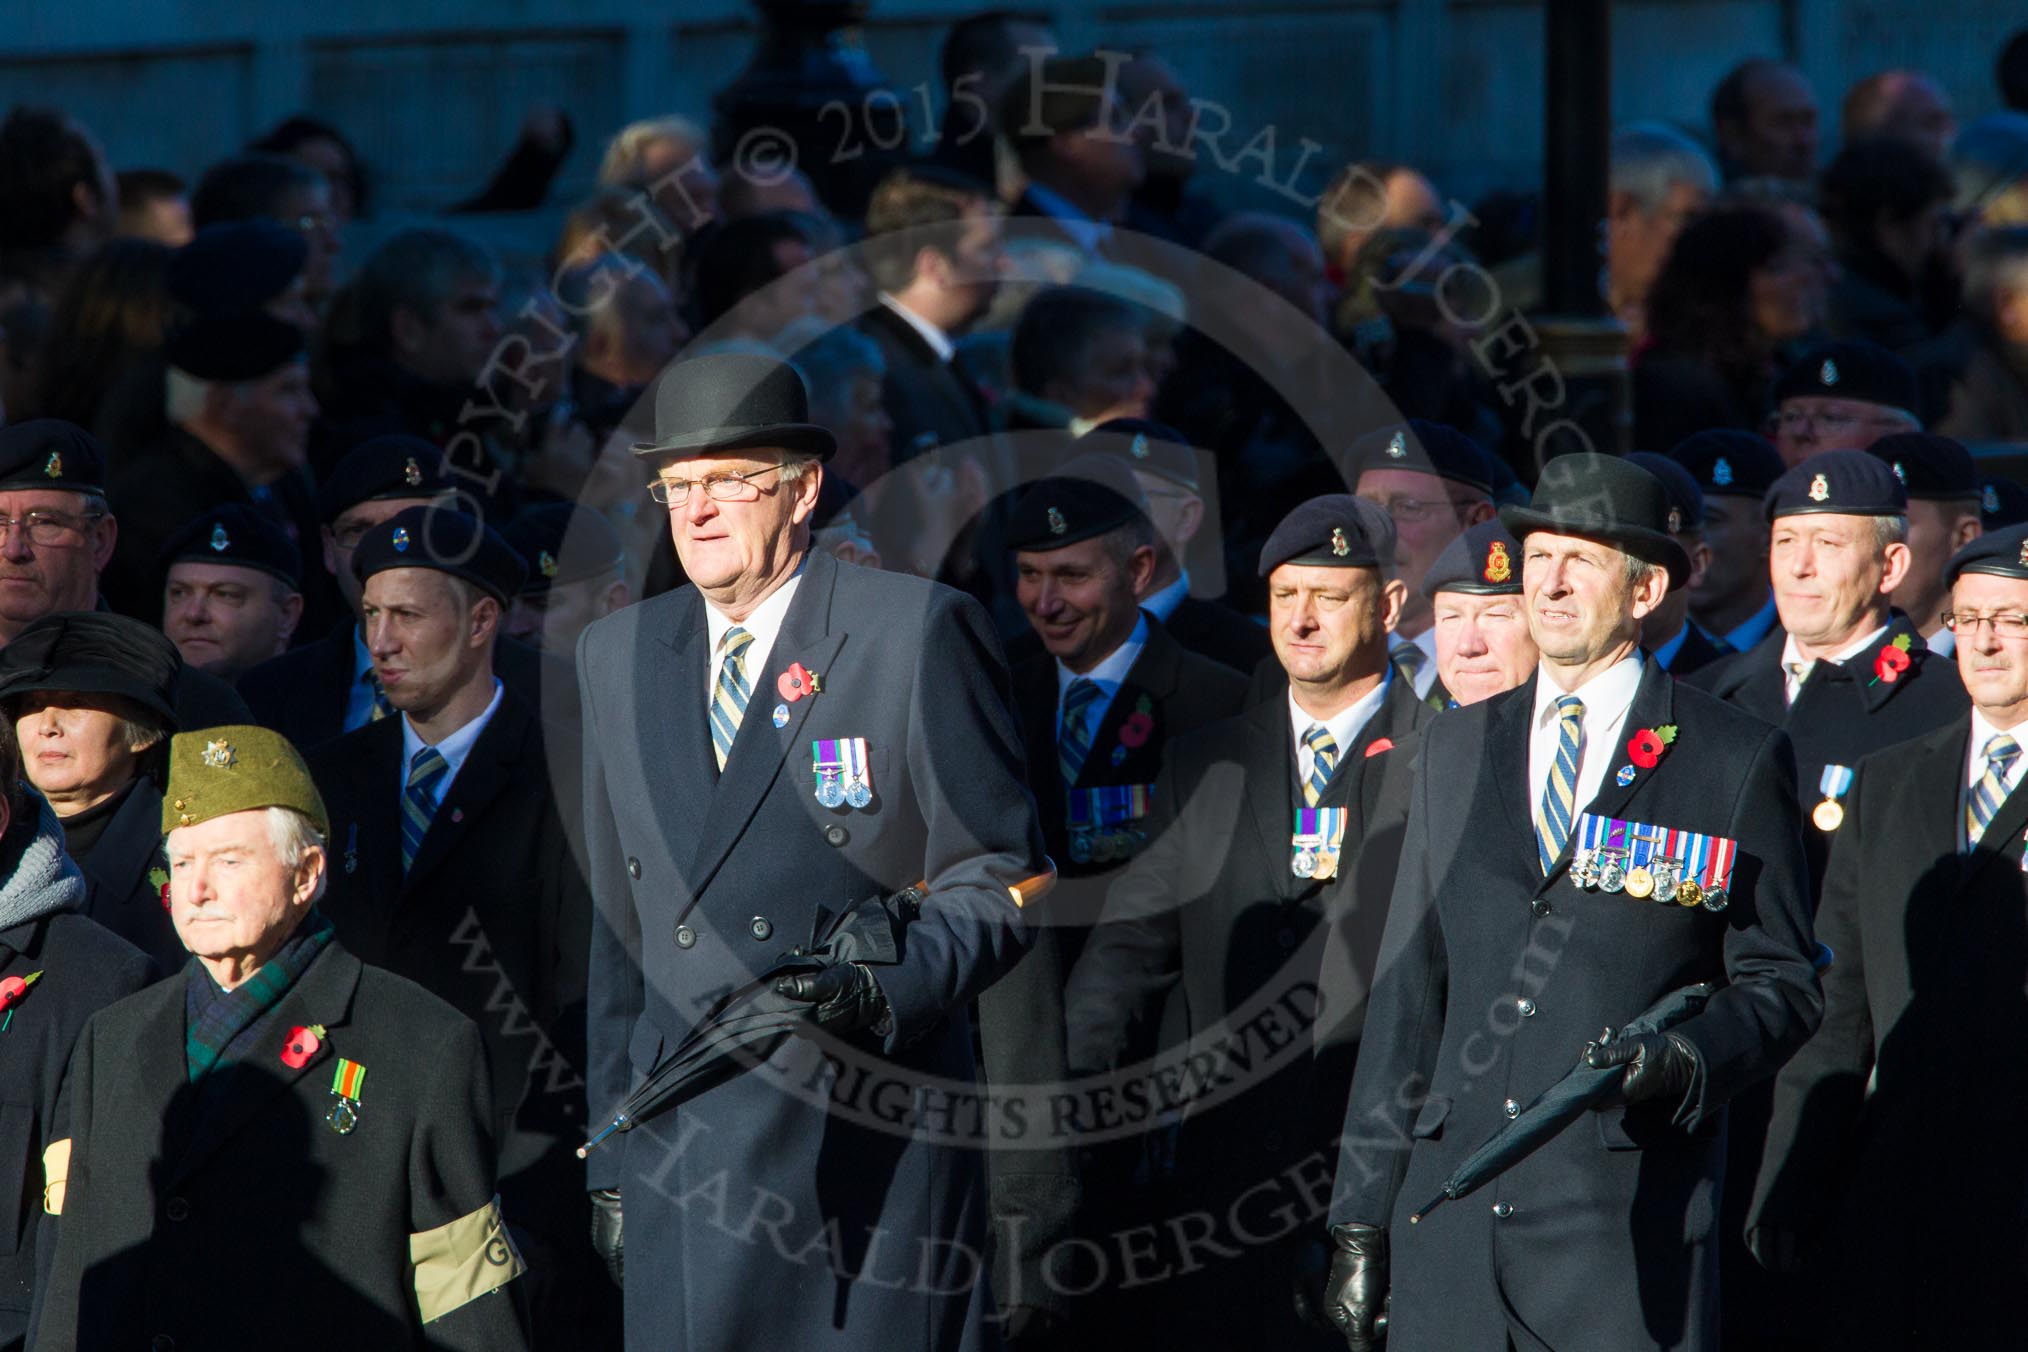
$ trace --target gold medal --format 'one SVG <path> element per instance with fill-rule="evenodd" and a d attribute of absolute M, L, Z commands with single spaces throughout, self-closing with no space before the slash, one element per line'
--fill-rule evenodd
<path fill-rule="evenodd" d="M 1626 872 L 1625 889 L 1627 894 L 1637 899 L 1646 899 L 1654 892 L 1654 877 L 1645 866 L 1638 866 Z"/>
<path fill-rule="evenodd" d="M 1320 881 L 1334 879 L 1337 873 L 1338 857 L 1336 851 L 1321 851 L 1318 856 L 1317 862 L 1312 879 Z"/>
<path fill-rule="evenodd" d="M 1685 880 L 1678 884 L 1675 897 L 1677 904 L 1686 907 L 1695 907 L 1703 901 L 1704 893 L 1700 884 L 1691 880 Z"/>
<path fill-rule="evenodd" d="M 1827 833 L 1838 830 L 1845 816 L 1843 806 L 1835 798 L 1827 798 L 1816 806 L 1812 814 L 1812 819 L 1817 828 Z"/>

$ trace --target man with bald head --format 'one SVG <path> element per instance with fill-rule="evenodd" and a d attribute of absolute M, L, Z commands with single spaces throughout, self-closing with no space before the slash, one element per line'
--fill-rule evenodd
<path fill-rule="evenodd" d="M 1930 75 L 1911 69 L 1890 69 L 1855 82 L 1843 100 L 1840 132 L 1845 145 L 1873 137 L 1887 137 L 1916 144 L 1932 154 L 1939 163 L 1945 163 L 1958 126 L 1948 96 Z"/>

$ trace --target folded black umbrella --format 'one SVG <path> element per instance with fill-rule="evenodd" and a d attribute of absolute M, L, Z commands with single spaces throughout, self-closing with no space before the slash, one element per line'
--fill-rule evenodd
<path fill-rule="evenodd" d="M 1459 1165 L 1445 1182 L 1441 1194 L 1409 1216 L 1411 1225 L 1419 1222 L 1444 1201 L 1462 1198 L 1521 1161 L 1602 1100 L 1625 1075 L 1624 1065 L 1593 1070 L 1587 1061 L 1594 1042 L 1579 1052 L 1576 1067 L 1535 1099 Z M 1709 983 L 1699 983 L 1671 992 L 1624 1026 L 1609 1035 L 1605 1041 L 1666 1031 L 1700 1012 L 1714 989 Z"/>

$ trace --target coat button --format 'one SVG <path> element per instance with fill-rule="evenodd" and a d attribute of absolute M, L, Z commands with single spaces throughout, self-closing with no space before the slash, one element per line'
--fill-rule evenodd
<path fill-rule="evenodd" d="M 773 927 L 771 923 L 766 917 L 756 916 L 750 921 L 750 931 L 754 939 L 761 941 L 765 941 L 773 935 Z"/>
<path fill-rule="evenodd" d="M 849 839 L 849 834 L 846 828 L 841 825 L 834 824 L 826 828 L 824 835 L 826 842 L 835 847 L 841 847 L 846 844 Z"/>
<path fill-rule="evenodd" d="M 1531 1000 L 1524 997 L 1517 1000 L 1517 1007 L 1521 1017 L 1532 1017 L 1536 1011 L 1536 1004 Z"/>
<path fill-rule="evenodd" d="M 188 1202 L 180 1197 L 173 1197 L 166 1202 L 165 1213 L 169 1220 L 179 1222 L 187 1219 L 189 1212 Z"/>
<path fill-rule="evenodd" d="M 1549 902 L 1543 898 L 1536 898 L 1531 903 L 1531 911 L 1535 918 L 1543 918 L 1550 914 L 1552 909 Z"/>
<path fill-rule="evenodd" d="M 642 875 L 641 865 L 638 858 L 629 856 L 626 862 L 626 866 L 629 876 L 635 880 L 639 880 Z"/>
<path fill-rule="evenodd" d="M 1492 1212 L 1498 1218 L 1504 1219 L 1510 1217 L 1513 1213 L 1514 1209 L 1512 1205 L 1503 1201 L 1493 1205 Z"/>
<path fill-rule="evenodd" d="M 696 939 L 696 935 L 693 929 L 687 925 L 679 925 L 675 931 L 674 936 L 675 942 L 679 948 L 688 949 L 694 946 Z"/>
<path fill-rule="evenodd" d="M 1503 1104 L 1503 1110 L 1506 1116 L 1511 1119 L 1518 1117 L 1521 1106 L 1515 1099 L 1509 1098 Z"/>

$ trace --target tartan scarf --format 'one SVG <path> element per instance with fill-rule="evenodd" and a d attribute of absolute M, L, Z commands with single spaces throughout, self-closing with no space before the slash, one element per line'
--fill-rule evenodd
<path fill-rule="evenodd" d="M 233 1044 L 284 997 L 330 941 L 335 933 L 329 921 L 313 908 L 279 950 L 246 981 L 229 991 L 220 990 L 201 963 L 193 960 L 187 980 L 186 1021 L 186 1065 L 188 1082 L 196 1083 L 221 1062 Z"/>

